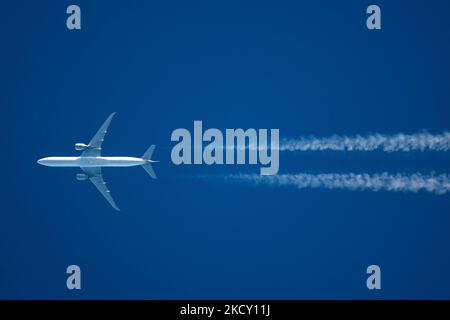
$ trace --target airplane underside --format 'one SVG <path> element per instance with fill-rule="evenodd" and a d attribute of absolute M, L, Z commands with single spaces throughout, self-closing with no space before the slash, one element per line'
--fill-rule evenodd
<path fill-rule="evenodd" d="M 77 180 L 90 180 L 115 210 L 120 211 L 113 199 L 103 179 L 101 167 L 122 167 L 141 166 L 152 178 L 157 179 L 156 175 L 151 164 L 158 161 L 151 160 L 155 145 L 150 146 L 141 158 L 129 157 L 101 157 L 101 146 L 110 123 L 115 113 L 112 113 L 106 120 L 91 140 L 89 144 L 79 143 L 75 144 L 75 149 L 79 151 L 83 150 L 82 154 L 78 157 L 48 157 L 40 159 L 37 162 L 42 165 L 52 167 L 79 167 L 83 172 L 76 175 Z"/>

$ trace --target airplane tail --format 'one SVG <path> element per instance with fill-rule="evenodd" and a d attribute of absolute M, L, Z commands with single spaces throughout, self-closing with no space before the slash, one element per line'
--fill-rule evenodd
<path fill-rule="evenodd" d="M 152 161 L 151 158 L 155 148 L 155 145 L 151 145 L 141 158 L 145 160 L 148 162 L 142 165 L 142 166 L 145 171 L 154 179 L 157 179 L 157 177 L 155 173 L 151 164 L 151 162 L 155 162 L 157 161 Z"/>

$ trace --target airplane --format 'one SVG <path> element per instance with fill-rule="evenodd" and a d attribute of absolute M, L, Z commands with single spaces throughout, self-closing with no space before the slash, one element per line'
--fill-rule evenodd
<path fill-rule="evenodd" d="M 102 167 L 121 167 L 142 166 L 149 175 L 155 179 L 157 178 L 152 166 L 152 163 L 160 162 L 151 159 L 153 153 L 156 145 L 151 145 L 141 158 L 129 157 L 101 157 L 101 146 L 110 123 L 115 113 L 114 111 L 106 120 L 88 144 L 80 143 L 75 144 L 76 151 L 83 151 L 79 157 L 47 157 L 37 160 L 38 164 L 51 167 L 78 167 L 85 173 L 77 173 L 76 179 L 80 181 L 89 179 L 106 199 L 115 210 L 120 211 L 113 199 L 107 187 L 102 175 Z"/>

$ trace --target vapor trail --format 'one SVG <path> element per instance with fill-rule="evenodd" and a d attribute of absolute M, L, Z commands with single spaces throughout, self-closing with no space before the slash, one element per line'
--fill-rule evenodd
<path fill-rule="evenodd" d="M 431 134 L 427 132 L 421 132 L 413 134 L 397 134 L 393 135 L 371 134 L 364 136 L 359 135 L 353 136 L 342 136 L 334 135 L 330 137 L 321 138 L 311 137 L 301 137 L 298 139 L 286 139 L 280 142 L 280 151 L 319 151 L 323 150 L 340 151 L 369 151 L 380 150 L 388 152 L 401 151 L 424 151 L 428 150 L 439 151 L 446 151 L 450 150 L 450 132 L 445 132 L 441 134 Z"/>
<path fill-rule="evenodd" d="M 441 195 L 450 192 L 450 176 L 446 174 L 434 175 L 435 174 L 423 175 L 419 173 L 409 174 L 398 174 L 392 175 L 387 173 L 375 174 L 370 175 L 366 173 L 358 174 L 354 173 L 338 174 L 340 173 L 322 174 L 287 174 L 268 176 L 263 176 L 255 174 L 237 174 L 227 175 L 226 179 L 230 181 L 243 181 L 257 186 L 264 185 L 276 187 L 291 186 L 301 189 L 306 188 L 318 188 L 335 189 L 358 190 L 405 192 L 413 192 L 424 191 Z"/>

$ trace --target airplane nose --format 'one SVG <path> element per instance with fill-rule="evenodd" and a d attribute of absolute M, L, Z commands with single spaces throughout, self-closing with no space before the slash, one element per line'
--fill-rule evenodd
<path fill-rule="evenodd" d="M 37 159 L 37 163 L 42 165 L 43 163 L 43 159 L 39 159 L 38 161 Z"/>

